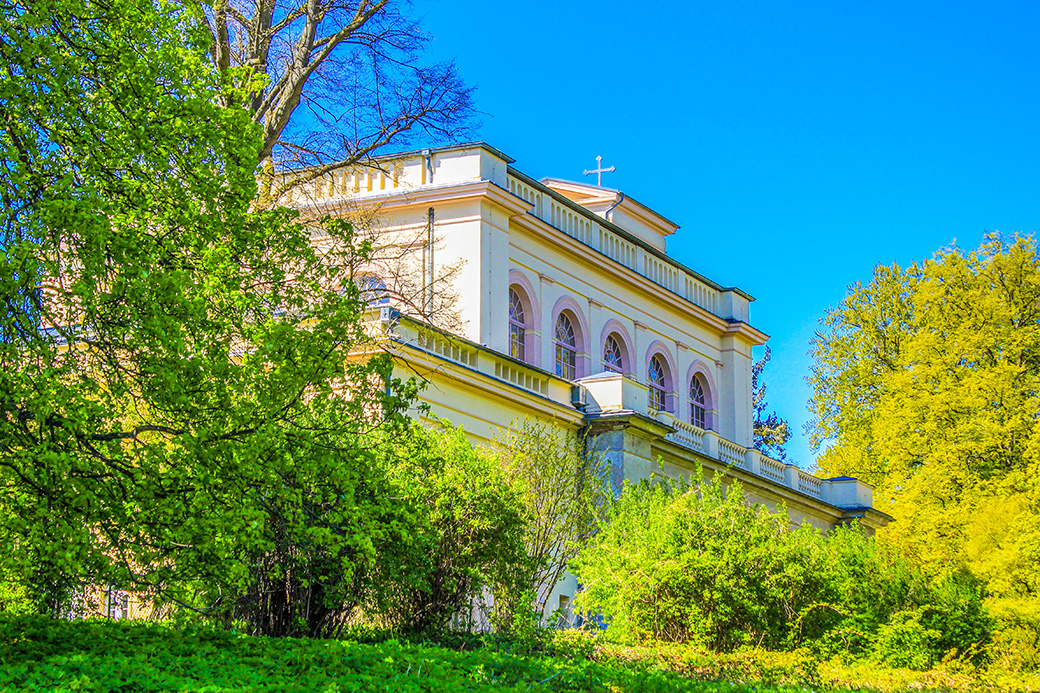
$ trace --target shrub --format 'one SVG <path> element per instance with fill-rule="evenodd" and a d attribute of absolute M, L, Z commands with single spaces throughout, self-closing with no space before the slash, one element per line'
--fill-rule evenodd
<path fill-rule="evenodd" d="M 911 611 L 902 611 L 892 615 L 889 622 L 881 625 L 873 636 L 872 654 L 877 661 L 896 667 L 920 670 L 928 669 L 932 665 L 935 645 L 940 636 L 938 631 L 928 628 L 921 623 L 921 608 Z"/>
<path fill-rule="evenodd" d="M 524 519 L 523 506 L 492 454 L 471 446 L 461 429 L 448 426 L 440 431 L 428 431 L 415 424 L 408 435 L 387 443 L 387 455 L 394 461 L 390 472 L 396 502 L 411 509 L 411 525 L 401 540 L 382 545 L 372 607 L 376 616 L 389 628 L 405 633 L 433 633 L 445 629 L 454 618 L 467 616 L 486 591 L 521 592 L 530 566 L 523 542 Z"/>
<path fill-rule="evenodd" d="M 577 607 L 588 614 L 603 612 L 613 636 L 631 640 L 647 637 L 674 642 L 694 642 L 719 650 L 729 650 L 742 644 L 762 642 L 773 647 L 784 643 L 802 604 L 813 600 L 810 573 L 812 544 L 802 532 L 790 533 L 786 518 L 746 504 L 737 484 L 725 492 L 718 478 L 697 488 L 683 481 L 627 486 L 613 506 L 601 531 L 575 562 L 576 575 L 585 588 L 578 596 Z M 810 560 L 796 559 L 803 554 Z"/>
<path fill-rule="evenodd" d="M 922 667 L 949 658 L 980 662 L 992 625 L 983 608 L 979 583 L 966 571 L 952 573 L 933 583 L 905 559 L 867 536 L 857 527 L 840 527 L 825 536 L 807 526 L 792 530 L 785 507 L 772 514 L 762 507 L 747 505 L 736 482 L 726 490 L 717 477 L 696 487 L 684 481 L 627 486 L 610 510 L 600 532 L 575 561 L 575 572 L 584 587 L 575 602 L 587 615 L 605 618 L 608 638 L 625 642 L 649 639 L 691 643 L 726 652 L 745 644 L 785 650 L 807 645 L 819 655 L 865 655 L 898 666 Z"/>
<path fill-rule="evenodd" d="M 525 514 L 524 542 L 532 564 L 526 589 L 520 594 L 499 593 L 495 595 L 496 615 L 507 624 L 526 621 L 543 622 L 552 609 L 548 599 L 582 546 L 594 535 L 603 511 L 611 497 L 609 470 L 600 457 L 589 453 L 577 435 L 562 428 L 528 419 L 519 419 L 512 422 L 510 431 L 503 434 L 497 442 L 496 452 L 503 470 L 518 492 Z"/>

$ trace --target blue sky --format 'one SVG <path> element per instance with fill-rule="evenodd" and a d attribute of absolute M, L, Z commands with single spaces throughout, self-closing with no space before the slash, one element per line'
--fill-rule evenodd
<path fill-rule="evenodd" d="M 868 280 L 875 264 L 921 260 L 943 245 L 977 248 L 985 230 L 1035 231 L 1040 222 L 1040 2 L 752 2 L 566 3 L 419 2 L 414 6 L 435 38 L 429 57 L 455 60 L 464 79 L 477 86 L 477 107 L 486 114 L 477 135 L 516 159 L 516 166 L 530 175 L 580 179 L 599 154 L 618 171 L 604 176 L 604 185 L 621 189 L 682 226 L 668 244 L 671 256 L 723 284 L 739 286 L 753 295 L 752 323 L 772 336 L 773 361 L 766 373 L 769 403 L 796 428 L 789 455 L 805 467 L 814 461 L 801 430 L 806 419 L 808 348 L 819 318 L 842 299 L 849 283 Z"/>

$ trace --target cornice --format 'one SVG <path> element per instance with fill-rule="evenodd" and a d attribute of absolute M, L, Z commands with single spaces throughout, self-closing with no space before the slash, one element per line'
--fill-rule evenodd
<path fill-rule="evenodd" d="M 671 426 L 643 414 L 629 410 L 620 410 L 585 415 L 588 426 L 593 429 L 598 428 L 631 428 L 655 438 L 661 438 L 677 430 Z"/>
<path fill-rule="evenodd" d="M 352 201 L 360 208 L 377 208 L 381 210 L 402 210 L 478 200 L 490 202 L 512 218 L 532 210 L 534 206 L 490 181 L 481 180 L 470 182 L 425 186 L 409 189 L 399 189 L 383 194 L 356 198 Z M 296 207 L 319 210 L 331 207 L 333 212 L 341 209 L 342 199 L 335 199 L 307 202 Z"/>
<path fill-rule="evenodd" d="M 558 248 L 567 250 L 593 265 L 610 262 L 612 275 L 625 280 L 639 290 L 652 295 L 660 301 L 672 306 L 683 312 L 691 313 L 704 324 L 714 329 L 720 334 L 733 334 L 743 336 L 754 345 L 764 343 L 769 337 L 746 323 L 721 318 L 699 305 L 672 291 L 649 280 L 641 274 L 606 255 L 572 237 L 541 219 L 530 214 L 521 214 L 512 218 L 513 222 L 533 233 L 548 236 Z"/>

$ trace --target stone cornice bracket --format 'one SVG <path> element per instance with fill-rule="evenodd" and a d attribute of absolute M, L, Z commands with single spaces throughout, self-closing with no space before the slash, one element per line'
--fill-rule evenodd
<path fill-rule="evenodd" d="M 670 433 L 674 432 L 675 428 L 664 422 L 655 419 L 641 413 L 628 410 L 596 413 L 586 415 L 586 423 L 593 432 L 605 430 L 632 429 L 647 437 L 654 439 L 663 438 Z"/>
<path fill-rule="evenodd" d="M 722 361 L 716 360 L 715 365 L 717 369 L 721 369 L 725 366 L 724 365 Z"/>
<path fill-rule="evenodd" d="M 538 275 L 541 282 L 551 285 L 556 284 L 555 280 L 548 276 L 540 272 Z"/>
<path fill-rule="evenodd" d="M 589 298 L 588 301 L 590 308 L 602 308 L 604 304 L 592 298 Z"/>
<path fill-rule="evenodd" d="M 692 351 L 691 347 L 685 343 L 677 340 L 676 343 L 677 350 L 681 350 Z"/>
<path fill-rule="evenodd" d="M 638 330 L 647 330 L 649 326 L 637 320 L 635 321 L 634 322 L 634 327 Z"/>

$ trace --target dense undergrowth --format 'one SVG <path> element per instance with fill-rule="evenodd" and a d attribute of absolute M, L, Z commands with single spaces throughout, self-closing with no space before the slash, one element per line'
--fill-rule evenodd
<path fill-rule="evenodd" d="M 62 692 L 67 691 L 128 692 L 189 691 L 316 691 L 332 693 L 387 691 L 440 693 L 462 691 L 555 691 L 692 693 L 697 692 L 855 690 L 894 693 L 898 691 L 1040 690 L 1040 679 L 1023 676 L 986 676 L 942 669 L 924 672 L 820 662 L 805 652 L 779 653 L 750 650 L 720 655 L 684 645 L 662 644 L 628 647 L 604 643 L 594 634 L 566 630 L 527 642 L 470 636 L 431 642 L 334 640 L 256 637 L 210 627 L 187 627 L 141 622 L 63 621 L 40 617 L 0 617 L 0 691 Z"/>
<path fill-rule="evenodd" d="M 61 621 L 34 617 L 0 618 L 0 691 L 96 691 L 100 692 L 203 691 L 254 691 L 258 692 L 315 691 L 339 693 L 368 691 L 441 692 L 509 690 L 537 692 L 554 691 L 646 692 L 748 690 L 740 685 L 727 686 L 685 679 L 652 666 L 633 666 L 618 662 L 597 663 L 584 658 L 547 654 L 517 654 L 500 647 L 456 651 L 445 647 L 400 642 L 362 643 L 354 641 L 256 637 L 208 628 L 177 628 L 167 625 L 89 621 Z"/>

